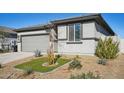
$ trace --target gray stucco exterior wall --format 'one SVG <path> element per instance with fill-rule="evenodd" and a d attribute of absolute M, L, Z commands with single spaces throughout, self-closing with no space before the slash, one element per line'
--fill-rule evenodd
<path fill-rule="evenodd" d="M 58 25 L 58 39 L 59 37 L 58 44 L 58 53 L 63 54 L 68 54 L 72 55 L 79 54 L 84 55 L 82 54 L 87 55 L 94 55 L 95 51 L 95 45 L 96 47 L 95 42 L 95 38 L 94 40 L 95 36 L 95 22 L 85 22 L 87 23 L 82 23 L 81 25 L 82 29 L 81 27 L 82 31 L 81 29 L 82 33 L 81 31 L 82 34 L 81 39 L 79 42 L 75 42 L 69 43 L 68 38 L 66 34 L 68 31 L 69 30 L 65 29 L 66 27 L 64 24 L 63 28 L 61 24 L 61 30 Z M 60 34 L 62 35 L 59 35 Z"/>

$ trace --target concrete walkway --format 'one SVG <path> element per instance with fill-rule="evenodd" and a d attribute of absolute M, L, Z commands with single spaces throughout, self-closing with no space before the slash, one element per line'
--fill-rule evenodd
<path fill-rule="evenodd" d="M 35 53 L 27 52 L 11 52 L 13 53 L 0 54 L 0 63 L 4 64 L 9 63 L 13 61 L 19 60 L 22 59 L 33 56 L 34 54 Z"/>

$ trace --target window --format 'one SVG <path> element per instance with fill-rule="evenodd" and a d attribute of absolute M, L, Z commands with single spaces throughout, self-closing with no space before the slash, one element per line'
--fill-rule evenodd
<path fill-rule="evenodd" d="M 69 27 L 69 41 L 80 41 L 81 35 L 81 24 L 79 23 L 75 23 L 77 24 L 70 24 Z"/>
<path fill-rule="evenodd" d="M 69 25 L 69 41 L 74 41 L 74 24 L 70 24 L 72 25 Z"/>
<path fill-rule="evenodd" d="M 67 39 L 67 31 L 66 33 L 67 28 L 66 25 L 59 25 L 58 28 L 58 39 Z"/>
<path fill-rule="evenodd" d="M 76 23 L 78 24 L 75 24 L 75 41 L 79 41 L 80 39 L 80 34 L 81 30 L 80 23 Z"/>

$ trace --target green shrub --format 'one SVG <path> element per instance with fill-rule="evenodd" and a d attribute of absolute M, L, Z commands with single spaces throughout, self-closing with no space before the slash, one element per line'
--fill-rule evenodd
<path fill-rule="evenodd" d="M 96 54 L 95 52 L 96 56 L 98 56 L 100 58 L 111 59 L 116 58 L 119 52 L 119 42 L 114 42 L 112 38 L 107 38 L 109 39 L 105 38 L 105 40 L 100 39 L 96 48 Z"/>
<path fill-rule="evenodd" d="M 3 51 L 4 50 L 0 49 L 0 53 L 3 53 Z"/>
<path fill-rule="evenodd" d="M 32 73 L 33 71 L 32 67 L 30 67 L 26 66 L 25 69 L 26 74 L 28 75 Z"/>
<path fill-rule="evenodd" d="M 70 79 L 100 79 L 100 76 L 99 75 L 95 75 L 91 72 L 87 72 L 89 73 L 84 74 L 86 73 L 82 73 L 81 75 L 77 75 L 75 76 L 76 75 L 71 75 Z"/>
<path fill-rule="evenodd" d="M 106 65 L 107 61 L 107 59 L 99 59 L 97 63 L 99 64 Z"/>
<path fill-rule="evenodd" d="M 0 62 L 0 68 L 2 68 L 2 64 Z"/>
<path fill-rule="evenodd" d="M 68 69 L 70 70 L 71 69 L 81 69 L 82 67 L 81 63 L 79 62 L 81 61 L 79 61 L 75 58 L 69 65 Z"/>
<path fill-rule="evenodd" d="M 10 51 L 7 49 L 0 49 L 0 53 L 6 53 Z"/>
<path fill-rule="evenodd" d="M 57 60 L 62 56 L 58 54 L 58 55 L 55 56 L 55 62 L 57 62 Z"/>

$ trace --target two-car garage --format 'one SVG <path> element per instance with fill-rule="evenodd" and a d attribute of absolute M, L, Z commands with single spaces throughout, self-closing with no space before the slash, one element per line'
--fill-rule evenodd
<path fill-rule="evenodd" d="M 22 35 L 21 38 L 21 42 L 22 40 L 21 45 L 21 51 L 26 52 L 34 52 L 36 50 L 40 50 L 42 52 L 46 52 L 49 46 L 49 35 L 47 34 L 38 34 L 34 35 Z"/>
<path fill-rule="evenodd" d="M 39 25 L 37 26 L 27 27 L 14 30 L 18 33 L 18 52 L 33 52 L 37 50 L 41 51 L 41 53 L 46 54 L 48 49 L 49 49 L 50 43 L 50 35 L 49 35 L 51 30 L 54 30 L 50 28 L 52 28 L 52 26 L 48 25 Z M 54 51 L 57 51 L 57 43 L 55 43 L 55 46 L 54 46 L 56 50 Z"/>

